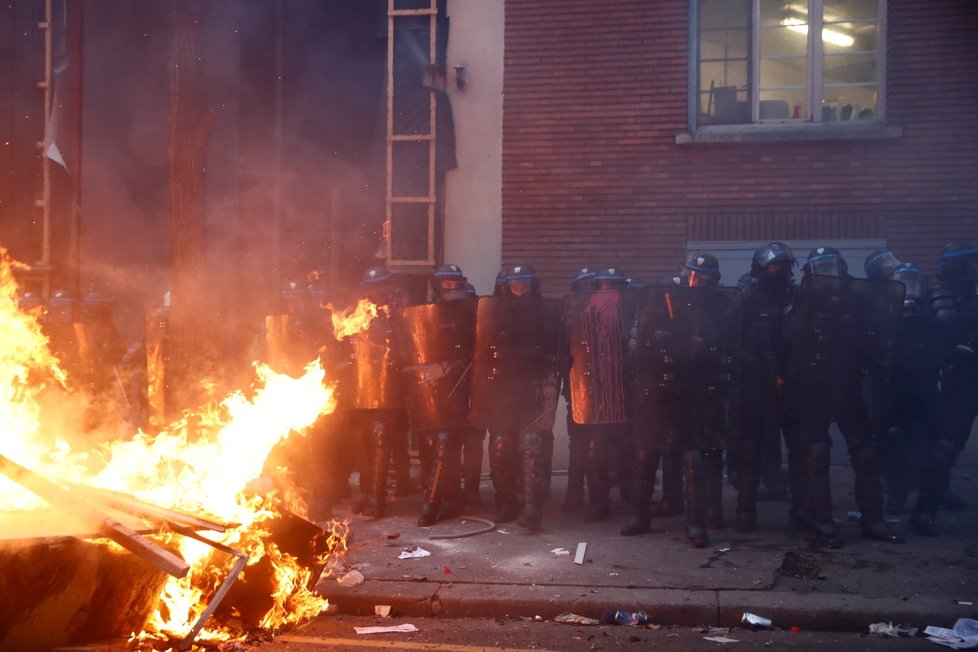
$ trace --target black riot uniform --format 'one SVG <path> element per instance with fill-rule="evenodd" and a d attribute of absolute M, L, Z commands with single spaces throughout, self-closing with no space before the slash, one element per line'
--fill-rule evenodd
<path fill-rule="evenodd" d="M 606 267 L 597 271 L 593 278 L 593 290 L 572 293 L 563 299 L 563 324 L 569 347 L 569 362 L 565 379 L 570 409 L 569 435 L 585 442 L 585 467 L 589 496 L 589 509 L 585 520 L 590 522 L 605 519 L 610 513 L 610 493 L 612 470 L 616 471 L 619 485 L 626 499 L 630 489 L 632 460 L 630 454 L 632 447 L 631 407 L 633 374 L 628 353 L 628 344 L 635 316 L 636 293 L 626 292 L 627 278 L 617 267 Z M 582 447 L 579 440 L 571 444 Z"/>
<path fill-rule="evenodd" d="M 787 433 L 790 454 L 800 461 L 798 489 L 817 543 L 831 547 L 841 545 L 837 526 L 833 520 L 829 476 L 830 422 L 835 421 L 846 440 L 855 476 L 854 494 L 861 513 L 860 523 L 864 538 L 900 544 L 904 539 L 892 533 L 884 520 L 882 490 L 872 440 L 873 426 L 885 422 L 890 404 L 892 349 L 903 303 L 903 285 L 894 282 L 857 280 L 849 276 L 845 260 L 837 250 L 821 246 L 810 253 L 804 268 L 806 276 L 786 328 L 792 348 L 785 392 L 785 410 L 799 419 L 797 430 Z"/>
<path fill-rule="evenodd" d="M 389 271 L 384 267 L 371 267 L 364 274 L 362 285 L 369 299 L 378 306 L 378 313 L 367 329 L 350 336 L 353 357 L 350 405 L 357 423 L 359 462 L 362 489 L 365 495 L 354 507 L 353 512 L 379 518 L 385 514 L 387 480 L 393 448 L 401 434 L 407 435 L 403 422 L 405 404 L 396 352 L 391 312 L 403 303 L 403 294 Z"/>
<path fill-rule="evenodd" d="M 930 294 L 928 279 L 922 270 L 911 265 L 899 265 L 893 269 L 892 279 L 901 282 L 905 288 L 902 318 L 899 323 L 894 349 L 892 383 L 893 408 L 889 420 L 877 431 L 876 450 L 888 496 L 887 514 L 900 515 L 904 513 L 910 489 L 919 485 L 921 465 L 919 461 L 924 457 L 926 439 L 933 428 L 937 410 L 939 374 L 937 333 L 929 302 Z"/>
<path fill-rule="evenodd" d="M 544 494 L 544 477 L 547 468 L 545 439 L 551 435 L 559 390 L 560 302 L 540 297 L 539 282 L 535 272 L 529 265 L 516 265 L 506 269 L 501 295 L 479 298 L 470 408 L 470 424 L 490 430 L 490 467 L 496 502 L 495 522 L 507 522 L 518 516 L 518 524 L 531 530 L 540 530 L 542 523 L 542 505 Z"/>
<path fill-rule="evenodd" d="M 434 465 L 427 483 L 425 498 L 418 524 L 423 527 L 458 514 L 463 504 L 460 485 L 462 444 L 465 437 L 473 431 L 478 435 L 478 444 L 481 449 L 483 431 L 469 428 L 468 411 L 472 358 L 475 336 L 476 300 L 467 296 L 465 277 L 456 265 L 443 265 L 434 273 L 435 303 L 400 309 L 394 318 L 397 346 L 408 417 L 412 430 L 419 435 L 420 445 L 427 449 Z"/>
<path fill-rule="evenodd" d="M 756 505 L 761 476 L 766 475 L 771 478 L 768 488 L 782 486 L 780 458 L 782 430 L 787 432 L 796 426 L 796 420 L 786 416 L 783 410 L 783 386 L 788 366 L 788 344 L 784 336 L 783 322 L 785 313 L 796 298 L 798 288 L 792 281 L 792 269 L 796 263 L 790 249 L 782 243 L 774 242 L 759 248 L 753 255 L 749 282 L 743 287 L 741 353 L 741 386 L 737 454 L 738 497 L 735 518 L 735 528 L 742 532 L 752 531 L 756 523 Z M 791 511 L 803 511 L 797 502 Z M 772 467 L 765 473 L 765 466 Z M 795 465 L 789 460 L 792 470 Z"/>
<path fill-rule="evenodd" d="M 90 429 L 118 423 L 122 406 L 129 400 L 118 369 L 124 352 L 121 338 L 114 322 L 115 299 L 93 289 L 83 300 L 81 308 L 81 328 L 80 355 L 85 388 L 92 398 L 86 414 L 86 427 Z"/>
<path fill-rule="evenodd" d="M 622 527 L 621 534 L 628 536 L 647 531 L 651 517 L 649 506 L 656 469 L 662 450 L 678 451 L 681 455 L 683 472 L 687 538 L 693 547 L 705 547 L 709 542 L 706 526 L 707 485 L 702 452 L 723 449 L 723 428 L 728 402 L 735 394 L 737 328 L 729 328 L 730 310 L 737 308 L 736 289 L 702 286 L 696 276 L 703 277 L 703 270 L 687 276 L 687 283 L 697 284 L 667 288 L 645 288 L 639 300 L 635 350 L 635 434 L 637 446 L 632 519 Z M 702 267 L 707 268 L 705 256 L 695 255 L 694 262 L 704 257 Z"/>
<path fill-rule="evenodd" d="M 928 442 L 920 491 L 911 519 L 911 526 L 918 534 L 936 536 L 935 515 L 948 490 L 951 470 L 965 446 L 978 411 L 978 289 L 978 246 L 971 242 L 956 242 L 945 246 L 940 255 L 938 279 L 931 292 L 931 304 L 940 343 L 940 394 L 937 408 L 936 425 Z"/>

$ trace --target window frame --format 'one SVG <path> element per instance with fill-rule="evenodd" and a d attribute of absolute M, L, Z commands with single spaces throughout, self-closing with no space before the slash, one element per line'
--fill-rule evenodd
<path fill-rule="evenodd" d="M 699 17 L 700 0 L 691 0 L 689 4 L 688 101 L 687 124 L 691 134 L 715 135 L 760 132 L 808 133 L 809 137 L 816 135 L 809 130 L 822 130 L 834 132 L 856 130 L 878 132 L 886 125 L 887 35 L 887 0 L 877 0 L 878 5 L 876 62 L 877 66 L 877 106 L 873 120 L 826 122 L 822 121 L 821 102 L 823 90 L 823 51 L 820 37 L 823 26 L 824 0 L 807 0 L 809 8 L 809 26 L 806 49 L 808 68 L 806 119 L 759 119 L 760 87 L 760 59 L 759 16 L 760 0 L 751 0 L 751 22 L 749 30 L 749 101 L 751 109 L 751 121 L 746 123 L 714 125 L 698 123 L 700 96 L 699 64 L 700 60 Z M 887 131 L 883 135 L 887 137 L 902 135 L 902 130 Z M 677 143 L 690 142 L 689 138 L 677 137 Z"/>

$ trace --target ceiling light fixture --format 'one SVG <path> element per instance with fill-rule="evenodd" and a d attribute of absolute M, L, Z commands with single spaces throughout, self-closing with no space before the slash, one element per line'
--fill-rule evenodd
<path fill-rule="evenodd" d="M 842 47 L 849 47 L 853 46 L 855 41 L 853 37 L 841 32 L 835 31 L 827 28 L 823 28 L 822 33 L 822 38 L 825 42 Z M 808 35 L 808 24 L 799 18 L 789 17 L 781 19 L 781 24 L 791 30 L 804 35 Z"/>

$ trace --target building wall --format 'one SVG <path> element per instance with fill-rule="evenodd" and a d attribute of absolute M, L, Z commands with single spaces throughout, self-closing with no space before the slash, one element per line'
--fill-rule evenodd
<path fill-rule="evenodd" d="M 449 0 L 447 7 L 451 23 L 448 47 L 448 89 L 455 121 L 458 167 L 446 174 L 445 217 L 445 261 L 459 264 L 481 295 L 491 293 L 495 276 L 500 266 L 501 234 L 503 38 L 504 4 L 503 0 Z M 456 87 L 453 65 L 465 65 L 468 84 L 463 91 Z"/>
<path fill-rule="evenodd" d="M 870 140 L 676 144 L 676 135 L 687 131 L 689 0 L 509 0 L 506 4 L 502 201 L 502 262 L 531 261 L 541 270 L 547 294 L 561 294 L 578 266 L 613 262 L 647 281 L 676 268 L 690 241 L 879 239 L 905 259 L 932 267 L 938 250 L 948 239 L 978 237 L 978 39 L 978 3 L 941 0 L 923 3 L 910 0 L 890 0 L 888 7 L 887 123 L 903 127 L 902 137 Z"/>

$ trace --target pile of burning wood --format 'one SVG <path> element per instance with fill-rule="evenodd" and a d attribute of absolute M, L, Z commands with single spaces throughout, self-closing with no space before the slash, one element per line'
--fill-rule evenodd
<path fill-rule="evenodd" d="M 311 362 L 297 379 L 257 365 L 255 383 L 248 393 L 234 392 L 218 403 L 188 414 L 151 436 L 141 432 L 104 441 L 63 436 L 75 417 L 58 360 L 51 354 L 37 316 L 19 310 L 12 261 L 0 251 L 0 533 L 0 650 L 34 650 L 128 636 L 136 647 L 181 649 L 245 638 L 250 632 L 274 630 L 320 613 L 329 605 L 313 589 L 324 569 L 346 550 L 347 526 L 333 521 L 325 530 L 301 517 L 302 507 L 287 502 L 282 494 L 253 489 L 273 448 L 289 436 L 299 436 L 336 405 L 319 361 Z"/>

